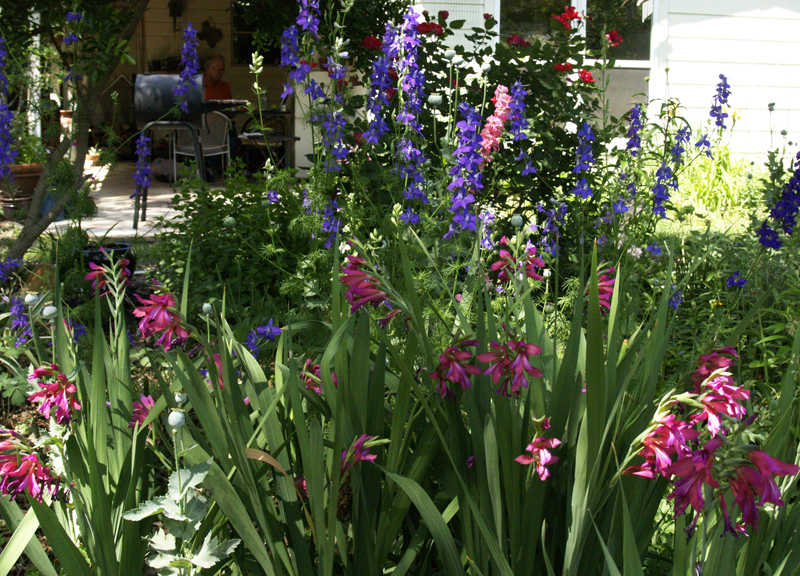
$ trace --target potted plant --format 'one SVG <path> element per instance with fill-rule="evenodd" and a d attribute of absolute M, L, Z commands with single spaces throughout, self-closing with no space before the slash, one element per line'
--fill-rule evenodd
<path fill-rule="evenodd" d="M 40 137 L 28 132 L 26 119 L 22 114 L 14 118 L 12 129 L 12 136 L 14 140 L 14 149 L 18 152 L 14 164 L 9 165 L 10 176 L 4 177 L 0 183 L 0 204 L 5 218 L 10 220 L 19 219 L 24 216 L 30 206 L 34 192 L 44 169 L 43 163 L 46 158 L 46 150 L 43 145 Z"/>

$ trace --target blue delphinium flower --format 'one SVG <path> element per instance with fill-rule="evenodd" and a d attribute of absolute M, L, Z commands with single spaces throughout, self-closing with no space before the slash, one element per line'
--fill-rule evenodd
<path fill-rule="evenodd" d="M 594 162 L 593 155 L 592 143 L 595 139 L 592 128 L 588 123 L 584 123 L 583 127 L 578 133 L 579 144 L 576 150 L 577 161 L 576 165 L 573 169 L 573 173 L 577 174 L 583 171 L 591 170 L 591 166 Z"/>
<path fill-rule="evenodd" d="M 632 157 L 636 157 L 641 146 L 641 138 L 639 133 L 643 126 L 642 112 L 642 108 L 640 104 L 636 104 L 630 111 L 629 115 L 630 121 L 630 126 L 627 134 L 628 140 L 626 149 L 630 151 Z"/>
<path fill-rule="evenodd" d="M 595 139 L 592 129 L 588 123 L 584 122 L 583 128 L 577 132 L 579 143 L 576 152 L 577 159 L 575 167 L 573 169 L 573 173 L 578 174 L 582 172 L 590 170 L 594 160 L 593 156 L 592 143 Z M 571 192 L 585 199 L 592 196 L 592 190 L 589 186 L 585 177 L 581 177 L 576 186 Z"/>
<path fill-rule="evenodd" d="M 732 287 L 743 288 L 746 283 L 746 279 L 740 276 L 740 271 L 736 271 L 727 279 L 726 283 L 728 287 Z"/>
<path fill-rule="evenodd" d="M 7 55 L 4 39 L 0 37 L 0 178 L 5 178 L 14 179 L 8 166 L 14 163 L 18 152 L 12 149 L 14 144 L 14 139 L 11 133 L 13 117 L 13 113 L 9 108 L 6 101 L 8 94 L 8 80 L 3 70 L 7 65 L 5 59 Z"/>
<path fill-rule="evenodd" d="M 279 201 L 279 197 L 278 192 L 274 190 L 270 190 L 267 194 L 267 200 L 269 204 L 273 204 Z"/>
<path fill-rule="evenodd" d="M 151 187 L 151 178 L 153 175 L 148 159 L 150 154 L 150 147 L 149 142 L 152 140 L 142 132 L 137 140 L 136 147 L 136 153 L 137 157 L 136 168 L 131 178 L 135 181 L 136 187 L 133 197 L 140 195 L 143 189 Z"/>
<path fill-rule="evenodd" d="M 28 341 L 29 338 L 32 338 L 32 333 L 28 316 L 25 312 L 25 307 L 23 299 L 17 296 L 10 297 L 10 317 L 12 321 L 11 326 L 12 330 L 20 330 L 20 333 L 15 344 L 17 348 Z"/>
<path fill-rule="evenodd" d="M 78 343 L 80 336 L 88 334 L 88 332 L 85 325 L 71 318 L 68 319 L 68 324 L 71 329 L 73 339 L 76 344 Z"/>
<path fill-rule="evenodd" d="M 331 248 L 336 240 L 341 224 L 341 220 L 336 217 L 337 214 L 340 210 L 335 198 L 331 198 L 322 213 L 323 220 L 322 229 L 325 232 L 329 234 L 324 248 Z"/>
<path fill-rule="evenodd" d="M 180 108 L 184 113 L 188 113 L 187 94 L 195 85 L 194 78 L 199 73 L 199 61 L 197 53 L 197 32 L 189 22 L 184 30 L 183 39 L 182 57 L 180 63 L 180 81 L 173 90 L 174 97 Z"/>
<path fill-rule="evenodd" d="M 348 148 L 343 142 L 346 125 L 346 121 L 344 116 L 341 111 L 328 111 L 319 119 L 322 119 L 323 137 L 323 146 L 328 153 L 323 163 L 325 172 L 341 171 L 341 167 L 338 161 L 344 160 L 349 152 Z"/>
<path fill-rule="evenodd" d="M 481 248 L 488 250 L 493 250 L 496 244 L 492 241 L 491 236 L 493 231 L 491 227 L 495 219 L 495 215 L 490 211 L 486 210 L 480 214 L 478 218 L 481 221 L 483 234 L 480 242 Z"/>
<path fill-rule="evenodd" d="M 378 144 L 379 140 L 389 129 L 383 114 L 383 109 L 389 105 L 389 100 L 387 93 L 393 84 L 390 74 L 392 67 L 392 60 L 384 54 L 372 61 L 372 73 L 370 77 L 371 86 L 366 105 L 368 111 L 371 115 L 369 128 L 361 135 L 367 143 Z M 387 24 L 387 35 L 394 36 L 392 27 Z M 387 43 L 381 45 L 386 50 Z"/>
<path fill-rule="evenodd" d="M 723 106 L 728 106 L 728 98 L 731 93 L 729 83 L 728 85 L 726 75 L 720 74 L 719 77 L 721 81 L 717 86 L 716 93 L 713 100 L 710 112 L 710 116 L 715 119 L 715 125 L 720 128 L 725 129 L 724 119 L 728 117 L 728 114 L 723 110 Z"/>
<path fill-rule="evenodd" d="M 545 215 L 545 219 L 541 229 L 540 243 L 549 254 L 556 257 L 560 251 L 558 242 L 560 235 L 560 228 L 564 223 L 565 217 L 568 210 L 567 203 L 559 202 L 554 198 L 550 198 L 551 208 L 547 209 L 542 201 L 536 205 L 537 211 Z"/>
<path fill-rule="evenodd" d="M 660 256 L 662 252 L 661 248 L 658 245 L 657 241 L 654 241 L 653 244 L 647 246 L 646 249 L 648 251 L 654 256 Z"/>
<path fill-rule="evenodd" d="M 260 352 L 260 348 L 263 343 L 267 341 L 274 341 L 276 337 L 280 335 L 283 330 L 279 327 L 274 325 L 273 319 L 270 319 L 267 324 L 259 326 L 255 329 L 250 331 L 246 340 L 245 339 L 245 344 L 251 352 L 254 358 L 257 358 Z"/>
<path fill-rule="evenodd" d="M 407 207 L 405 211 L 401 214 L 400 219 L 405 225 L 413 225 L 417 224 L 420 220 L 420 216 L 418 214 L 414 213 L 411 207 Z"/>
<path fill-rule="evenodd" d="M 615 213 L 619 214 L 620 213 L 624 213 L 629 211 L 626 201 L 625 197 L 620 196 L 617 201 L 612 206 Z"/>
<path fill-rule="evenodd" d="M 691 137 L 691 130 L 687 125 L 678 130 L 675 136 L 675 142 L 671 150 L 672 157 L 673 161 L 676 166 L 683 164 L 683 155 L 685 152 L 684 144 L 688 144 Z"/>
<path fill-rule="evenodd" d="M 780 196 L 774 207 L 770 211 L 770 216 L 773 220 L 776 226 L 782 228 L 787 235 L 792 236 L 794 228 L 796 224 L 796 218 L 800 205 L 800 152 L 796 155 L 795 170 L 792 178 L 785 184 Z"/>
<path fill-rule="evenodd" d="M 455 151 L 456 163 L 450 170 L 450 175 L 453 179 L 448 186 L 451 193 L 451 205 L 450 209 L 453 214 L 453 219 L 445 238 L 449 238 L 455 233 L 467 229 L 476 230 L 476 219 L 471 210 L 471 205 L 475 200 L 474 193 L 478 192 L 483 189 L 482 173 L 479 167 L 483 160 L 480 150 L 480 144 L 481 140 L 480 131 L 483 119 L 476 108 L 462 102 L 458 107 L 462 120 L 457 123 L 458 132 Z"/>
<path fill-rule="evenodd" d="M 782 242 L 779 237 L 776 231 L 769 226 L 767 220 L 765 220 L 757 231 L 759 237 L 759 241 L 764 247 L 771 248 L 775 250 L 780 250 L 782 246 Z"/>
<path fill-rule="evenodd" d="M 511 89 L 511 100 L 509 103 L 509 108 L 510 112 L 509 119 L 510 124 L 509 131 L 513 136 L 512 140 L 515 142 L 520 142 L 520 152 L 514 159 L 519 162 L 524 162 L 524 166 L 522 172 L 522 176 L 537 173 L 537 169 L 533 166 L 527 151 L 525 142 L 528 138 L 526 131 L 530 124 L 525 116 L 526 110 L 525 97 L 529 94 L 518 78 Z"/>
<path fill-rule="evenodd" d="M 79 13 L 68 11 L 66 17 L 66 21 L 69 22 L 77 22 L 82 19 L 82 15 Z"/>
<path fill-rule="evenodd" d="M 65 37 L 64 37 L 62 41 L 65 45 L 69 45 L 79 40 L 79 37 L 73 32 L 72 32 Z"/>
<path fill-rule="evenodd" d="M 320 23 L 319 12 L 319 0 L 300 0 L 300 7 L 301 9 L 296 21 L 298 26 L 310 34 L 315 40 L 317 37 Z"/>
<path fill-rule="evenodd" d="M 711 143 L 709 139 L 707 132 L 695 143 L 695 147 L 699 148 L 700 150 L 705 152 L 706 156 L 713 159 L 711 148 Z"/>
<path fill-rule="evenodd" d="M 661 218 L 667 218 L 664 203 L 670 199 L 670 195 L 667 189 L 669 187 L 678 188 L 671 168 L 663 161 L 662 164 L 656 174 L 656 183 L 652 190 L 654 196 L 653 203 L 654 204 L 652 212 L 661 216 Z"/>
<path fill-rule="evenodd" d="M 668 305 L 674 309 L 675 311 L 679 311 L 680 306 L 683 301 L 683 296 L 681 290 L 676 290 L 671 296 L 669 300 Z M 675 287 L 673 284 L 673 290 Z"/>
<path fill-rule="evenodd" d="M 4 261 L 0 262 L 0 284 L 4 284 L 9 278 L 12 272 L 18 268 L 22 265 L 22 258 L 12 258 Z"/>

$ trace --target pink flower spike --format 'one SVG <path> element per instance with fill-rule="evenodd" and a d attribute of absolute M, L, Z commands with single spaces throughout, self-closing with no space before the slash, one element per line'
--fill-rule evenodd
<path fill-rule="evenodd" d="M 437 388 L 442 398 L 448 395 L 452 398 L 456 396 L 448 387 L 448 382 L 461 384 L 462 392 L 471 387 L 470 375 L 478 375 L 482 370 L 478 367 L 467 364 L 471 357 L 471 353 L 461 348 L 477 346 L 477 340 L 467 340 L 448 348 L 440 355 L 438 368 L 429 374 L 432 379 L 437 380 Z"/>
<path fill-rule="evenodd" d="M 355 464 L 361 461 L 374 461 L 377 457 L 377 455 L 369 453 L 370 447 L 364 447 L 365 442 L 373 439 L 375 437 L 362 434 L 359 438 L 355 440 L 352 446 L 348 449 L 342 452 L 341 474 L 343 475 Z"/>
<path fill-rule="evenodd" d="M 150 296 L 150 300 L 144 299 L 137 294 L 136 297 L 144 306 L 137 307 L 133 310 L 133 314 L 137 317 L 142 318 L 139 325 L 140 330 L 145 338 L 146 337 L 169 327 L 172 322 L 174 314 L 167 310 L 171 307 L 175 307 L 177 303 L 172 294 L 160 295 L 154 294 Z"/>
<path fill-rule="evenodd" d="M 43 377 L 50 378 L 54 375 L 52 369 L 36 369 L 29 380 L 36 380 L 36 384 L 42 389 L 26 398 L 32 402 L 42 402 L 39 411 L 45 418 L 50 419 L 51 410 L 55 407 L 55 418 L 57 423 L 64 425 L 69 423 L 71 415 L 71 410 L 81 410 L 81 405 L 74 397 L 77 392 L 75 384 L 67 380 L 66 375 L 58 373 L 54 382 L 50 383 L 39 382 Z M 52 364 L 53 368 L 58 369 L 56 365 Z"/>
<path fill-rule="evenodd" d="M 713 372 L 722 368 L 727 369 L 735 364 L 734 358 L 739 356 L 736 349 L 732 347 L 724 347 L 713 351 L 706 355 L 702 355 L 698 360 L 698 367 L 692 376 L 692 381 L 694 385 L 694 393 L 700 393 L 701 385 Z"/>
<path fill-rule="evenodd" d="M 132 405 L 133 409 L 132 415 L 132 419 L 129 423 L 129 428 L 135 428 L 137 424 L 141 427 L 148 416 L 151 408 L 153 407 L 155 403 L 151 395 L 146 396 L 142 394 L 139 401 L 133 401 Z M 148 426 L 151 430 L 153 425 L 151 421 Z"/>
<path fill-rule="evenodd" d="M 41 503 L 45 493 L 49 492 L 53 496 L 58 492 L 59 479 L 52 476 L 50 470 L 40 462 L 36 454 L 30 454 L 19 457 L 17 453 L 0 455 L 0 471 L 2 471 L 2 478 L 0 482 L 0 494 L 9 496 L 13 500 L 25 490 L 34 498 Z"/>
<path fill-rule="evenodd" d="M 551 454 L 550 450 L 561 444 L 561 441 L 555 438 L 535 438 L 526 448 L 530 455 L 524 454 L 514 459 L 522 465 L 536 464 L 536 470 L 541 480 L 544 481 L 550 476 L 550 472 L 545 466 L 556 463 L 559 459 Z"/>

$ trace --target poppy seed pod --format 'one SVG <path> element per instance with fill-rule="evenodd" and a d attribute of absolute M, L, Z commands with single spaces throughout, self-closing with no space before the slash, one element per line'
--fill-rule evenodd
<path fill-rule="evenodd" d="M 181 428 L 185 423 L 185 415 L 181 412 L 176 411 L 172 411 L 168 417 L 168 422 L 169 426 L 175 429 Z"/>

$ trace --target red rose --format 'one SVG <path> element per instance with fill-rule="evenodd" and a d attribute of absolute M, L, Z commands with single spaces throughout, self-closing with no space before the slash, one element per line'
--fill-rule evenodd
<path fill-rule="evenodd" d="M 382 46 L 382 41 L 374 36 L 367 36 L 361 41 L 361 46 L 369 50 L 379 50 Z"/>
<path fill-rule="evenodd" d="M 611 47 L 618 46 L 623 40 L 620 34 L 615 30 L 613 30 L 605 35 Z"/>
<path fill-rule="evenodd" d="M 579 79 L 586 83 L 594 83 L 595 81 L 591 72 L 587 70 L 583 69 L 582 68 L 579 72 Z"/>
<path fill-rule="evenodd" d="M 573 68 L 572 64 L 568 63 L 563 63 L 565 64 L 556 64 L 554 65 L 554 69 L 558 72 L 562 72 L 569 71 Z"/>
<path fill-rule="evenodd" d="M 507 43 L 511 46 L 530 46 L 530 43 L 521 37 L 515 34 L 507 38 Z"/>
<path fill-rule="evenodd" d="M 417 24 L 416 30 L 421 34 L 428 34 L 433 33 L 440 37 L 443 33 L 443 27 L 436 23 L 424 23 Z"/>
<path fill-rule="evenodd" d="M 485 20 L 489 20 L 493 18 L 493 15 L 486 13 L 485 14 L 484 12 L 483 17 Z"/>
<path fill-rule="evenodd" d="M 438 18 L 446 20 L 449 16 L 449 12 L 444 10 L 438 12 Z"/>
<path fill-rule="evenodd" d="M 564 28 L 568 30 L 571 29 L 571 20 L 581 20 L 581 17 L 573 6 L 566 6 L 563 13 L 556 15 L 552 15 L 551 17 L 556 20 L 560 22 Z"/>

